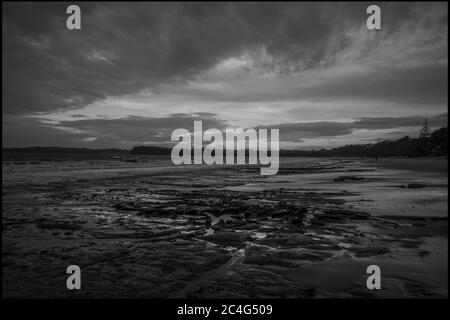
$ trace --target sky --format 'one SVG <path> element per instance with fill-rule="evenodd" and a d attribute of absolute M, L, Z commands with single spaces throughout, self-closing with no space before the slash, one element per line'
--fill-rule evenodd
<path fill-rule="evenodd" d="M 330 148 L 352 143 L 372 143 L 382 140 L 417 136 L 426 116 L 432 129 L 447 126 L 448 44 L 448 3 L 379 3 L 381 10 L 381 30 L 369 30 L 366 26 L 368 5 L 377 3 L 123 3 L 78 3 L 81 9 L 81 30 L 69 30 L 66 26 L 66 8 L 70 3 L 52 3 L 2 2 L 2 115 L 3 147 L 54 146 L 101 148 L 131 148 L 136 145 L 152 145 L 171 146 L 170 138 L 173 130 L 180 128 L 192 130 L 194 121 L 201 120 L 204 128 L 279 128 L 281 148 L 298 149 Z"/>

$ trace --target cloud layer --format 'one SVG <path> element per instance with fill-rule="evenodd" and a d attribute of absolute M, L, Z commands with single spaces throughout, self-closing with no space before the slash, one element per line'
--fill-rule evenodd
<path fill-rule="evenodd" d="M 10 3 L 3 3 L 3 146 L 43 145 L 118 146 L 129 147 L 137 143 L 164 143 L 172 130 L 179 127 L 191 128 L 193 119 L 203 119 L 205 125 L 223 129 L 224 125 L 253 126 L 279 126 L 282 139 L 299 142 L 298 146 L 309 139 L 353 135 L 348 141 L 354 141 L 361 130 L 372 130 L 373 134 L 408 133 L 407 128 L 420 126 L 424 118 L 444 114 L 447 108 L 447 37 L 447 3 L 382 4 L 382 31 L 369 31 L 365 26 L 367 4 L 311 4 L 243 3 L 188 4 L 108 3 L 101 4 L 81 3 L 83 30 L 71 31 L 65 28 L 67 3 Z"/>

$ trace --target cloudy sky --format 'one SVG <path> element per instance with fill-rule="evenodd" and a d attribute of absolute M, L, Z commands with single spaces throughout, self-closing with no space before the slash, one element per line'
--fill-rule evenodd
<path fill-rule="evenodd" d="M 145 3 L 79 3 L 82 13 L 81 30 L 67 30 L 66 25 L 68 3 L 3 3 L 2 32 L 3 85 L 2 90 L 3 146 L 73 146 L 98 148 L 111 147 L 128 148 L 141 144 L 164 145 L 169 143 L 172 131 L 177 128 L 193 129 L 193 120 L 203 120 L 203 128 L 248 127 L 279 128 L 281 144 L 283 148 L 302 148 L 333 147 L 349 143 L 368 143 L 383 139 L 395 139 L 405 135 L 416 136 L 425 116 L 433 128 L 447 125 L 448 10 L 446 3 L 381 3 L 382 30 L 368 30 L 366 24 L 368 4 L 342 3 L 213 3 L 209 4 Z"/>

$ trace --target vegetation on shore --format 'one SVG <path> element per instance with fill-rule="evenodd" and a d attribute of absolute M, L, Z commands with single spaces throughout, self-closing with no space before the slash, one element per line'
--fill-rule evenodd
<path fill-rule="evenodd" d="M 313 157 L 384 157 L 388 156 L 411 157 L 434 156 L 448 156 L 448 127 L 444 127 L 431 132 L 426 121 L 417 138 L 411 138 L 407 136 L 397 140 L 387 140 L 371 144 L 354 144 L 330 149 L 310 150 L 280 150 L 280 157 L 286 157 L 294 156 Z M 73 148 L 57 147 L 38 147 L 16 148 L 3 148 L 3 159 L 13 158 L 16 156 L 34 156 L 38 155 L 47 157 L 77 155 L 74 159 L 83 156 L 92 156 L 96 157 L 100 156 L 107 157 L 134 155 L 147 155 L 170 156 L 171 152 L 170 148 L 151 146 L 135 146 L 132 150 L 116 149 L 112 148 L 108 149 Z"/>
<path fill-rule="evenodd" d="M 448 127 L 441 128 L 431 133 L 425 124 L 418 138 L 410 138 L 408 135 L 400 139 L 391 141 L 387 140 L 372 144 L 362 144 L 347 145 L 331 149 L 309 150 L 310 151 L 298 150 L 280 150 L 280 156 L 300 156 L 323 157 L 333 156 L 354 157 L 382 157 L 390 156 L 411 157 L 434 156 L 448 156 Z"/>

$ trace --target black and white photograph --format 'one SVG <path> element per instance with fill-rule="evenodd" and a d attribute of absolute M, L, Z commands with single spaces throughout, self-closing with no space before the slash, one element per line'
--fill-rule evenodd
<path fill-rule="evenodd" d="M 2 1 L 2 298 L 7 299 L 173 299 L 181 302 L 170 314 L 208 318 L 215 314 L 267 317 L 276 312 L 272 299 L 448 299 L 448 2 L 22 2 Z M 224 301 L 222 308 L 196 307 L 196 301 Z M 227 299 L 238 299 L 243 303 L 228 305 Z"/>

